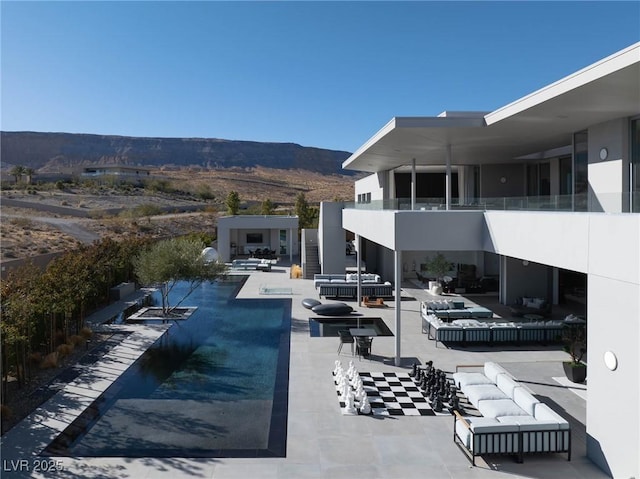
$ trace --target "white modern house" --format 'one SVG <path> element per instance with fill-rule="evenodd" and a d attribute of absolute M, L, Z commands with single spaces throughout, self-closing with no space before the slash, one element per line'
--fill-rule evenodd
<path fill-rule="evenodd" d="M 589 458 L 614 478 L 640 477 L 640 456 L 629 451 L 640 452 L 640 42 L 492 112 L 446 112 L 434 117 L 393 118 L 343 163 L 343 168 L 371 173 L 355 183 L 356 201 L 343 207 L 341 227 L 356 234 L 356 248 L 368 267 L 394 283 L 398 296 L 402 280 L 413 278 L 427 258 L 440 251 L 453 263 L 470 265 L 476 276 L 496 279 L 500 302 L 507 304 L 522 295 L 543 296 L 556 303 L 564 293 L 565 278 L 578 276 L 586 280 L 581 293 L 586 305 L 588 344 L 587 446 Z M 396 364 L 400 364 L 402 317 L 399 300 L 395 310 Z M 624 399 L 612 408 L 612 391 L 623 393 Z"/>
<path fill-rule="evenodd" d="M 217 234 L 217 249 L 220 261 L 229 262 L 237 256 L 249 255 L 259 249 L 262 250 L 267 249 L 274 252 L 275 256 L 286 257 L 291 261 L 294 255 L 298 255 L 298 216 L 272 215 L 235 215 L 233 216 L 225 216 L 218 219 Z"/>

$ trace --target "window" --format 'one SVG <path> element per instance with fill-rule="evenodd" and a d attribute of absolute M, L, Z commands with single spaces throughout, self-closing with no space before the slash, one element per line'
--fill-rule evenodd
<path fill-rule="evenodd" d="M 574 134 L 573 154 L 574 158 L 574 211 L 587 211 L 588 177 L 588 133 L 586 130 Z"/>
<path fill-rule="evenodd" d="M 262 233 L 247 233 L 246 238 L 246 243 L 249 244 L 262 244 L 263 242 L 263 237 Z"/>

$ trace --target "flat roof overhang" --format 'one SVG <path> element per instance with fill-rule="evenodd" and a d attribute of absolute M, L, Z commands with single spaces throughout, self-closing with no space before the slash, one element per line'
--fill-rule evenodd
<path fill-rule="evenodd" d="M 500 161 L 510 161 L 529 154 L 555 149 L 571 144 L 573 133 L 603 122 L 640 114 L 640 42 L 499 109 L 487 114 L 457 114 L 453 116 L 423 117 L 395 117 L 343 163 L 343 169 L 373 172 L 385 171 L 409 164 L 415 157 L 417 165 L 442 165 L 446 163 L 447 151 L 451 147 L 451 165 L 469 165 Z"/>

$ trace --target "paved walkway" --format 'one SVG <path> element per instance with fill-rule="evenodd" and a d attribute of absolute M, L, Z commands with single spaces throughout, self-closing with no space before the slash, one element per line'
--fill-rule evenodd
<path fill-rule="evenodd" d="M 91 377 L 81 377 L 7 434 L 2 441 L 3 477 L 82 478 L 217 478 L 383 478 L 387 479 L 432 478 L 601 478 L 606 476 L 585 457 L 585 430 L 586 402 L 571 386 L 557 381 L 563 375 L 561 362 L 566 356 L 558 347 L 484 347 L 446 348 L 431 341 L 421 332 L 420 301 L 430 296 L 411 281 L 403 285 L 402 316 L 402 368 L 394 366 L 395 337 L 376 337 L 370 360 L 354 360 L 359 371 L 406 371 L 413 362 L 433 360 L 435 367 L 452 372 L 457 364 L 481 364 L 488 360 L 498 362 L 572 423 L 573 452 L 571 461 L 566 461 L 566 455 L 554 454 L 525 457 L 524 464 L 516 464 L 511 457 L 489 456 L 472 467 L 452 441 L 452 417 L 394 417 L 382 419 L 362 416 L 344 416 L 340 413 L 331 374 L 336 358 L 347 364 L 352 358 L 346 349 L 337 357 L 338 338 L 310 338 L 308 326 L 309 311 L 300 306 L 301 299 L 318 296 L 311 280 L 290 279 L 288 265 L 276 265 L 271 272 L 251 272 L 238 298 L 291 298 L 292 316 L 287 458 L 210 459 L 157 458 L 44 458 L 37 454 L 89 402 L 152 343 L 162 332 L 162 328 L 140 327 L 98 365 Z M 389 308 L 371 310 L 354 306 L 365 316 L 382 317 L 390 328 L 394 329 L 394 301 L 389 301 Z M 266 284 L 291 293 L 278 296 L 260 294 L 260 287 Z M 496 299 L 479 297 L 468 299 L 483 305 Z M 57 471 L 42 471 L 42 465 L 61 469 Z M 112 312 L 104 312 L 105 317 L 113 316 Z"/>

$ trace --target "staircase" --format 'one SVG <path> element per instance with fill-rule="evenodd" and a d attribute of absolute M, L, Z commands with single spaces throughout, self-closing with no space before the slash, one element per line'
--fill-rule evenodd
<path fill-rule="evenodd" d="M 304 275 L 304 279 L 313 279 L 315 274 L 321 274 L 321 269 L 319 261 L 318 247 L 317 243 L 308 242 L 305 244 Z"/>

